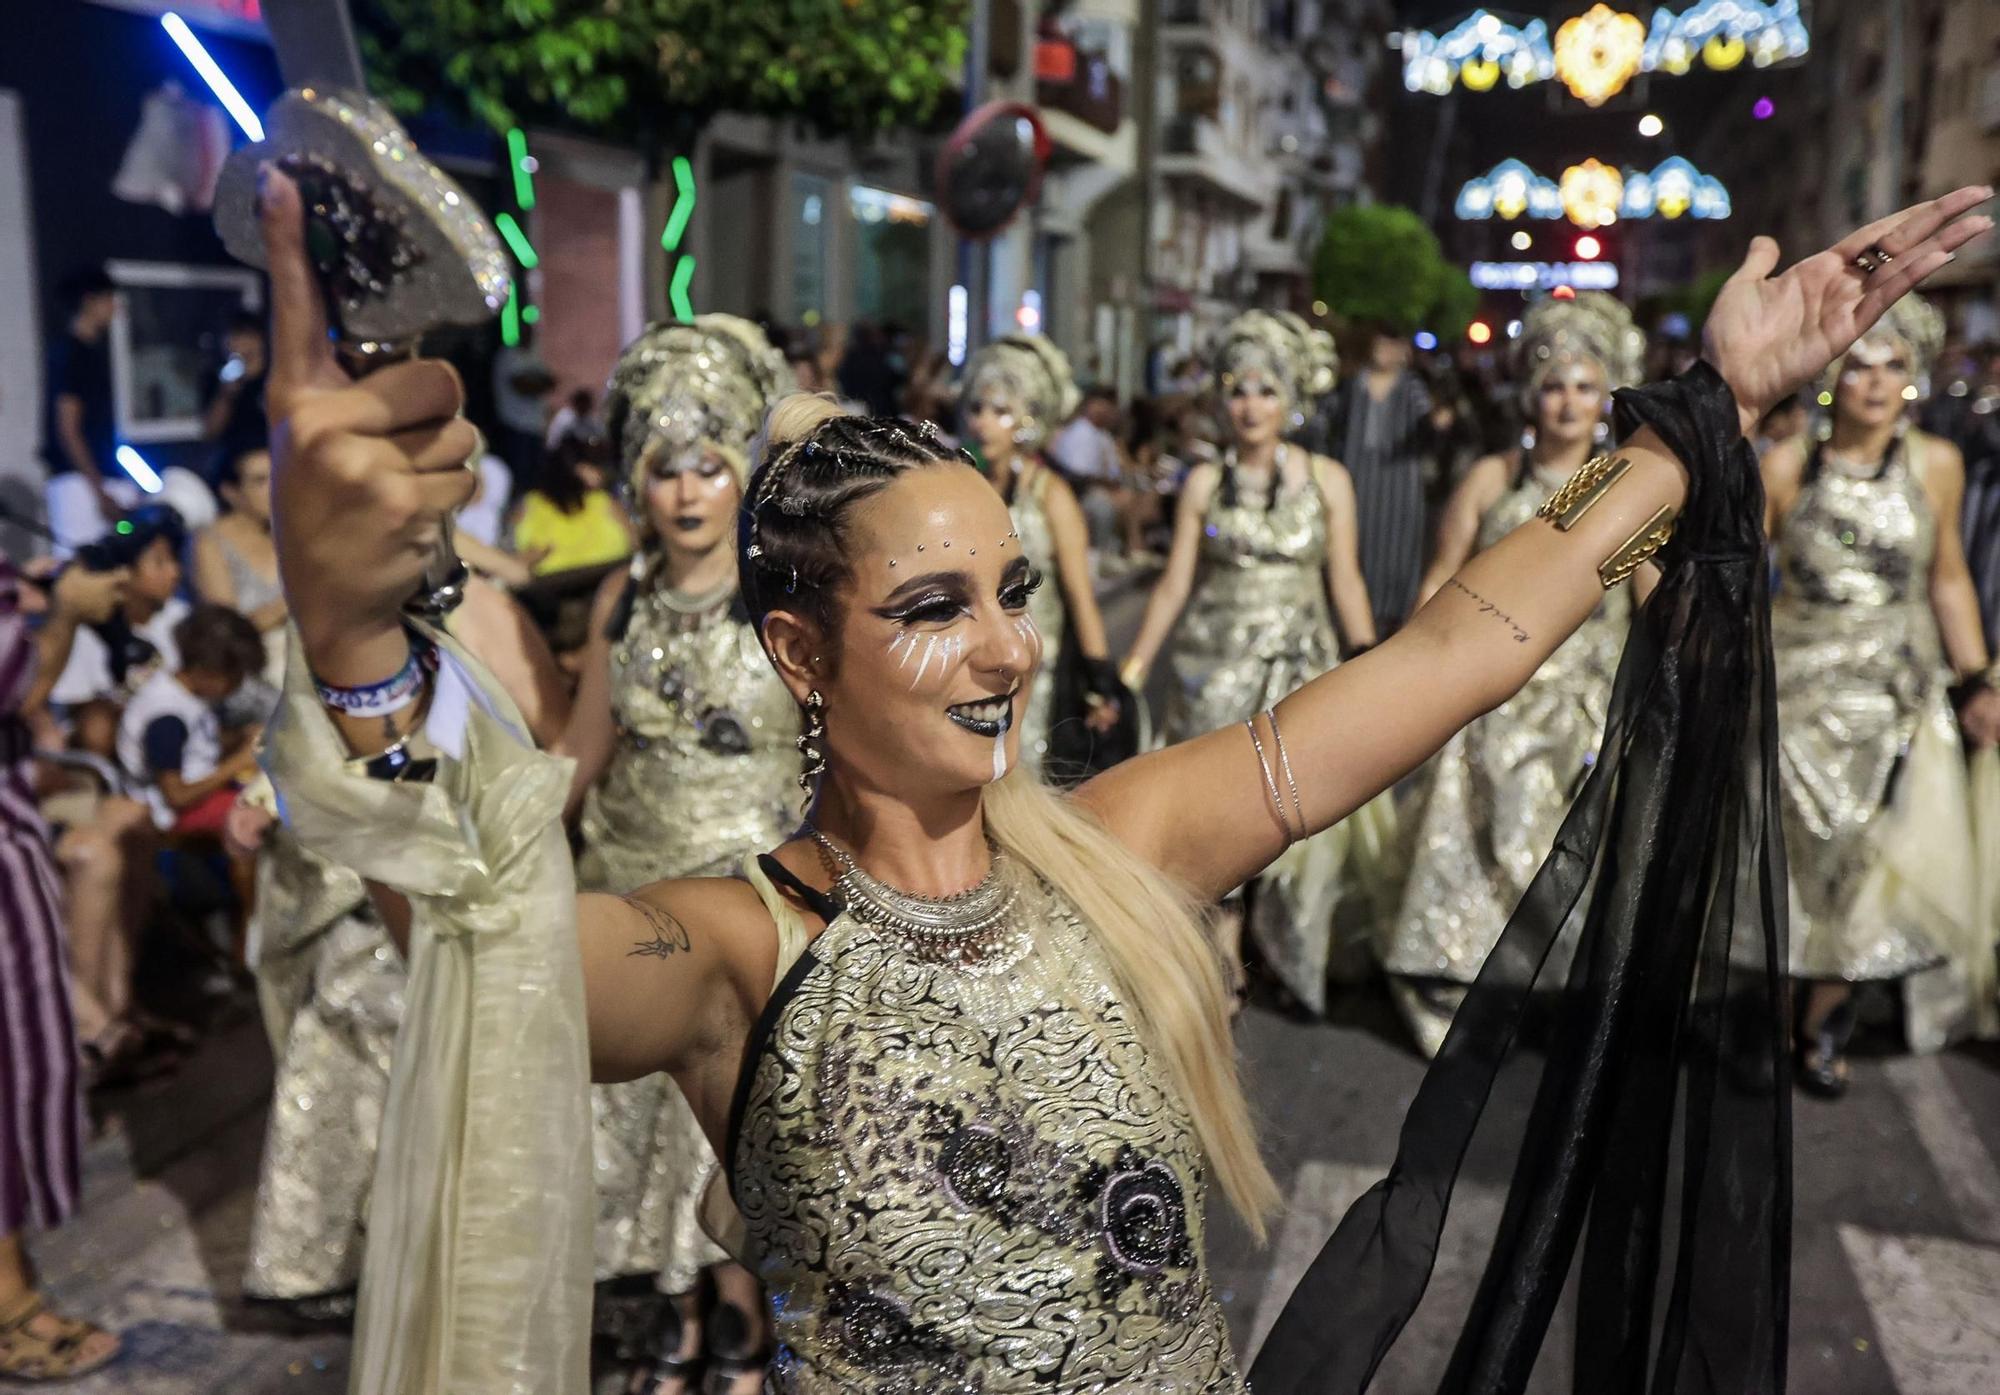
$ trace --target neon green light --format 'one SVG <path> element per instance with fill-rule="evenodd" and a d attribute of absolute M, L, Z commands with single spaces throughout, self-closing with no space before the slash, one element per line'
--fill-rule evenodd
<path fill-rule="evenodd" d="M 521 317 L 523 322 L 530 325 L 537 324 L 540 318 L 539 307 L 531 304 L 522 308 Z"/>
<path fill-rule="evenodd" d="M 495 226 L 523 268 L 530 270 L 535 269 L 539 262 L 538 256 L 517 222 L 510 213 L 502 212 L 495 216 Z"/>
<path fill-rule="evenodd" d="M 696 259 L 689 254 L 681 257 L 675 268 L 670 285 L 670 304 L 677 319 L 683 322 L 691 322 L 695 317 L 688 291 L 695 269 Z"/>
<path fill-rule="evenodd" d="M 664 250 L 671 252 L 677 251 L 693 213 L 697 195 L 691 162 L 684 156 L 676 156 L 671 163 L 678 194 L 664 229 L 661 240 Z"/>
<path fill-rule="evenodd" d="M 528 153 L 525 134 L 519 127 L 509 129 L 506 135 L 517 203 L 524 211 L 535 207 L 535 197 L 532 176 L 533 171 Z"/>
<path fill-rule="evenodd" d="M 501 336 L 503 345 L 510 348 L 519 345 L 521 338 L 521 313 L 517 288 L 510 286 L 510 293 L 501 313 Z"/>

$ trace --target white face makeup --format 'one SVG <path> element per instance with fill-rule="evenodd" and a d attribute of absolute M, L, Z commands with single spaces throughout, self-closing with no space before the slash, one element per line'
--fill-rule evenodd
<path fill-rule="evenodd" d="M 645 507 L 654 532 L 670 550 L 702 555 L 733 539 L 736 507 L 740 497 L 736 474 L 719 451 L 703 448 L 669 455 L 663 451 L 655 455 L 645 475 Z"/>
<path fill-rule="evenodd" d="M 998 381 L 986 381 L 979 385 L 964 406 L 964 419 L 968 430 L 988 457 L 1007 452 L 1016 444 L 1021 416 L 1019 404 L 1008 395 Z"/>
<path fill-rule="evenodd" d="M 1255 367 L 1247 367 L 1227 380 L 1226 412 L 1237 440 L 1244 446 L 1257 446 L 1280 437 L 1287 404 L 1278 382 L 1264 371 Z"/>
<path fill-rule="evenodd" d="M 1836 385 L 1835 414 L 1863 426 L 1879 426 L 1900 416 L 1907 406 L 1906 392 L 1914 381 L 1910 351 L 1898 336 L 1879 333 L 1856 342 L 1844 357 Z"/>
<path fill-rule="evenodd" d="M 1534 407 L 1537 432 L 1555 442 L 1573 442 L 1592 436 L 1603 417 L 1606 393 L 1603 369 L 1594 359 L 1573 354 L 1564 356 L 1541 377 L 1535 393 Z"/>

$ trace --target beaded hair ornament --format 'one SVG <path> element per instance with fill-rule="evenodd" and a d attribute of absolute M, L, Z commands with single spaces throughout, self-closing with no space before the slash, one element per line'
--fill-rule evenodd
<path fill-rule="evenodd" d="M 755 494 L 745 510 L 747 540 L 743 555 L 761 569 L 771 570 L 761 539 L 762 520 L 772 505 L 788 517 L 805 517 L 812 512 L 806 497 L 783 491 L 799 466 L 807 464 L 864 472 L 878 471 L 883 461 L 914 453 L 931 460 L 956 459 L 976 468 L 974 458 L 963 448 L 951 448 L 934 424 L 926 420 L 913 425 L 895 418 L 836 416 L 827 418 L 802 437 L 786 444 L 764 470 Z M 820 439 L 834 423 L 846 423 L 863 438 L 855 444 L 840 444 Z M 796 588 L 796 575 L 787 590 Z"/>
<path fill-rule="evenodd" d="M 1601 365 L 1607 390 L 1633 386 L 1642 379 L 1646 341 L 1627 306 L 1606 292 L 1581 291 L 1572 298 L 1547 297 L 1533 303 L 1523 316 L 1522 329 L 1513 351 L 1515 373 L 1525 395 L 1532 397 L 1550 371 L 1565 357 L 1585 357 Z"/>
<path fill-rule="evenodd" d="M 1240 377 L 1260 374 L 1273 380 L 1288 404 L 1298 410 L 1331 391 L 1338 381 L 1339 355 L 1331 335 L 1308 324 L 1303 318 L 1289 311 L 1249 310 L 1240 315 L 1226 327 L 1214 361 L 1217 387 L 1226 396 Z"/>

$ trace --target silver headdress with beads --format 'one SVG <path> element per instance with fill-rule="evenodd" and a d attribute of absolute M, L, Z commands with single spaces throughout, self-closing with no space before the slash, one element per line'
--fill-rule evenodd
<path fill-rule="evenodd" d="M 960 400 L 967 400 L 994 385 L 1019 407 L 1018 434 L 1022 444 L 1037 447 L 1076 411 L 1081 399 L 1067 355 L 1051 341 L 1042 336 L 1008 335 L 988 343 L 971 357 L 964 374 Z"/>
<path fill-rule="evenodd" d="M 1946 335 L 1946 324 L 1942 315 L 1931 303 L 1914 292 L 1896 301 L 1884 315 L 1857 343 L 1877 343 L 1888 340 L 1900 341 L 1909 351 L 1911 376 L 1921 398 L 1929 396 L 1931 371 L 1942 349 Z M 1846 365 L 1847 356 L 1846 352 L 1829 365 L 1821 379 L 1821 393 L 1830 392 Z"/>
<path fill-rule="evenodd" d="M 709 446 L 728 460 L 741 485 L 748 479 L 750 448 L 769 405 L 781 392 L 788 371 L 784 359 L 757 325 L 738 317 L 720 313 L 700 315 L 692 323 L 657 322 L 624 349 L 607 383 L 605 419 L 626 480 L 635 497 L 645 488 L 645 473 L 658 450 L 678 454 Z"/>
<path fill-rule="evenodd" d="M 1628 308 L 1614 296 L 1601 291 L 1581 291 L 1572 298 L 1547 297 L 1528 307 L 1514 350 L 1515 378 L 1530 397 L 1550 370 L 1565 357 L 1588 357 L 1602 366 L 1608 390 L 1636 385 L 1643 377 L 1646 340 Z"/>
<path fill-rule="evenodd" d="M 1214 372 L 1218 388 L 1225 396 L 1236 379 L 1252 372 L 1270 377 L 1295 411 L 1301 411 L 1333 389 L 1338 379 L 1339 355 L 1331 334 L 1310 325 L 1293 312 L 1256 309 L 1244 312 L 1228 324 L 1214 358 Z"/>

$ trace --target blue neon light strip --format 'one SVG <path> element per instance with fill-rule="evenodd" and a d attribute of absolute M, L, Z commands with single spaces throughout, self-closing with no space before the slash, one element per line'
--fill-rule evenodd
<path fill-rule="evenodd" d="M 264 131 L 261 120 L 180 16 L 172 11 L 161 15 L 162 26 L 246 135 L 253 141 L 264 140 Z"/>

